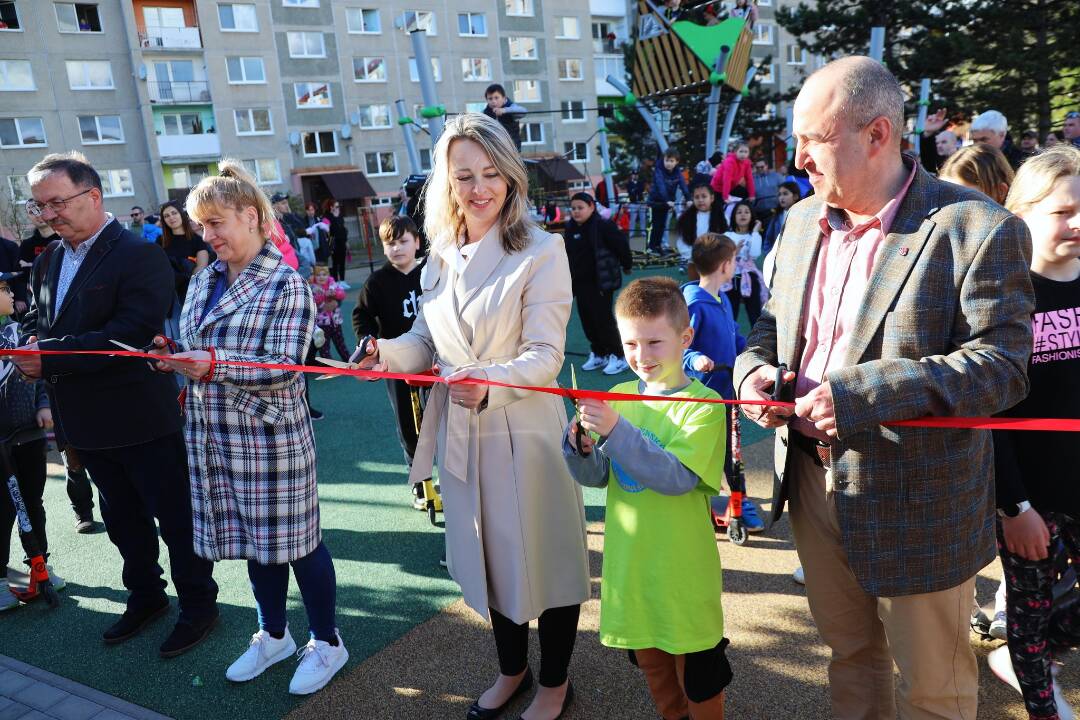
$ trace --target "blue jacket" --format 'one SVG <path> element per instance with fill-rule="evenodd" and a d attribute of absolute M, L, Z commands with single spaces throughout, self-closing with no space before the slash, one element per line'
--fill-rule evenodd
<path fill-rule="evenodd" d="M 690 315 L 690 324 L 695 333 L 689 349 L 684 350 L 683 358 L 685 371 L 689 377 L 696 378 L 726 399 L 734 399 L 731 370 L 739 353 L 745 348 L 746 340 L 739 333 L 728 298 L 723 293 L 718 297 L 701 288 L 697 282 L 688 282 L 681 287 Z M 702 355 L 709 357 L 716 367 L 712 372 L 702 373 L 693 369 L 693 360 Z"/>
<path fill-rule="evenodd" d="M 657 157 L 654 168 L 652 183 L 647 200 L 651 203 L 664 203 L 676 201 L 676 190 L 681 189 L 685 198 L 690 199 L 690 192 L 686 181 L 683 175 L 681 165 L 677 165 L 670 173 L 665 167 L 662 154 Z"/>

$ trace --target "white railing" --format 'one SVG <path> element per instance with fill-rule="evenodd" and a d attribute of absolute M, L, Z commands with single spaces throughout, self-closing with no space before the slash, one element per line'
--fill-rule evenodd
<path fill-rule="evenodd" d="M 160 135 L 156 137 L 160 156 L 165 158 L 209 156 L 220 157 L 220 140 L 218 134 L 209 133 L 197 135 Z"/>
<path fill-rule="evenodd" d="M 164 49 L 189 48 L 197 49 L 202 47 L 199 27 L 161 27 L 147 26 L 144 32 L 140 32 L 140 44 L 145 49 L 153 49 L 157 48 Z"/>

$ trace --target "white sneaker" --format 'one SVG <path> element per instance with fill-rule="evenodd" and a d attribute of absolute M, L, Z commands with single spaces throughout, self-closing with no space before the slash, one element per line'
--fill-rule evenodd
<path fill-rule="evenodd" d="M 604 356 L 598 356 L 594 353 L 590 352 L 589 356 L 585 363 L 581 366 L 582 370 L 589 371 L 595 370 L 605 366 L 608 362 L 608 358 Z"/>
<path fill-rule="evenodd" d="M 1007 639 L 1007 624 L 1006 613 L 1004 611 L 996 613 L 989 627 L 988 633 L 992 638 L 1004 641 Z"/>
<path fill-rule="evenodd" d="M 804 570 L 802 566 L 798 566 L 795 570 L 792 575 L 792 579 L 797 583 L 801 585 L 805 585 L 805 579 Z"/>
<path fill-rule="evenodd" d="M 608 357 L 608 361 L 602 372 L 606 375 L 617 375 L 629 369 L 629 365 L 624 359 L 613 354 Z"/>
<path fill-rule="evenodd" d="M 1003 645 L 990 652 L 987 656 L 987 663 L 994 675 L 1003 682 L 1011 686 L 1019 693 L 1021 689 L 1011 661 L 1009 650 L 1007 645 Z"/>
<path fill-rule="evenodd" d="M 350 285 L 344 281 L 340 281 L 336 283 L 338 287 L 342 289 L 343 290 L 347 291 L 352 289 Z"/>
<path fill-rule="evenodd" d="M 1062 666 L 1057 661 L 1051 661 L 1051 673 L 1053 681 L 1053 693 L 1057 710 L 1058 716 L 1060 720 L 1075 720 L 1075 713 L 1065 698 L 1059 683 L 1059 673 Z"/>
<path fill-rule="evenodd" d="M 247 650 L 226 670 L 226 678 L 233 682 L 244 682 L 255 678 L 272 665 L 287 658 L 296 651 L 296 644 L 286 625 L 285 636 L 280 639 L 275 639 L 266 630 L 261 630 L 253 635 Z"/>
<path fill-rule="evenodd" d="M 53 588 L 57 591 L 63 590 L 66 586 L 66 580 L 65 580 L 54 572 L 53 566 L 49 565 L 45 565 Z"/>
<path fill-rule="evenodd" d="M 20 606 L 20 602 L 16 596 L 10 591 L 9 586 L 6 581 L 0 581 L 0 612 L 12 610 Z"/>
<path fill-rule="evenodd" d="M 314 693 L 326 685 L 348 660 L 348 653 L 339 634 L 335 631 L 339 645 L 333 646 L 324 641 L 319 641 L 312 638 L 298 653 L 301 659 L 289 686 L 289 694 L 302 695 Z"/>

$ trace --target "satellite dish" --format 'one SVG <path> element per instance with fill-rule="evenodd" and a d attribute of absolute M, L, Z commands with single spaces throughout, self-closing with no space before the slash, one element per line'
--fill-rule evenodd
<path fill-rule="evenodd" d="M 342 139 L 347 140 L 351 138 L 351 127 L 348 123 L 344 123 L 341 127 L 340 131 Z"/>
<path fill-rule="evenodd" d="M 294 147 L 300 145 L 300 133 L 296 131 L 290 132 L 288 137 L 290 145 Z"/>

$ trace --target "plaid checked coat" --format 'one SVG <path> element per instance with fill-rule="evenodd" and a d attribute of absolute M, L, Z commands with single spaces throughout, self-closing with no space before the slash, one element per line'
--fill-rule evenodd
<path fill-rule="evenodd" d="M 882 244 L 842 368 L 826 375 L 832 389 L 838 435 L 831 460 L 842 539 L 852 571 L 867 594 L 883 597 L 931 592 L 954 587 L 972 576 L 995 556 L 992 437 L 989 431 L 884 427 L 881 422 L 926 416 L 991 415 L 1014 405 L 1029 392 L 1026 370 L 1032 344 L 1030 320 L 1034 299 L 1029 274 L 1031 239 L 1023 222 L 977 192 L 937 180 L 920 168 Z M 782 362 L 797 369 L 803 349 L 804 307 L 820 243 L 822 201 L 812 196 L 793 207 L 778 247 L 772 296 L 735 364 L 735 388 L 757 367 Z M 777 430 L 775 460 L 782 487 L 773 515 L 778 518 L 787 495 L 786 464 L 789 451 L 787 428 Z"/>
<path fill-rule="evenodd" d="M 321 542 L 314 440 L 300 372 L 230 367 L 218 364 L 210 382 L 191 382 L 185 403 L 187 451 L 191 477 L 195 552 L 208 560 L 252 559 L 262 564 L 282 564 L 309 555 Z M 191 281 L 182 316 L 180 345 L 186 350 L 215 350 L 217 360 L 244 360 L 300 364 L 311 341 L 316 310 L 308 284 L 282 261 L 281 253 L 268 242 L 200 322 L 205 308 L 224 265 L 214 262 Z"/>

